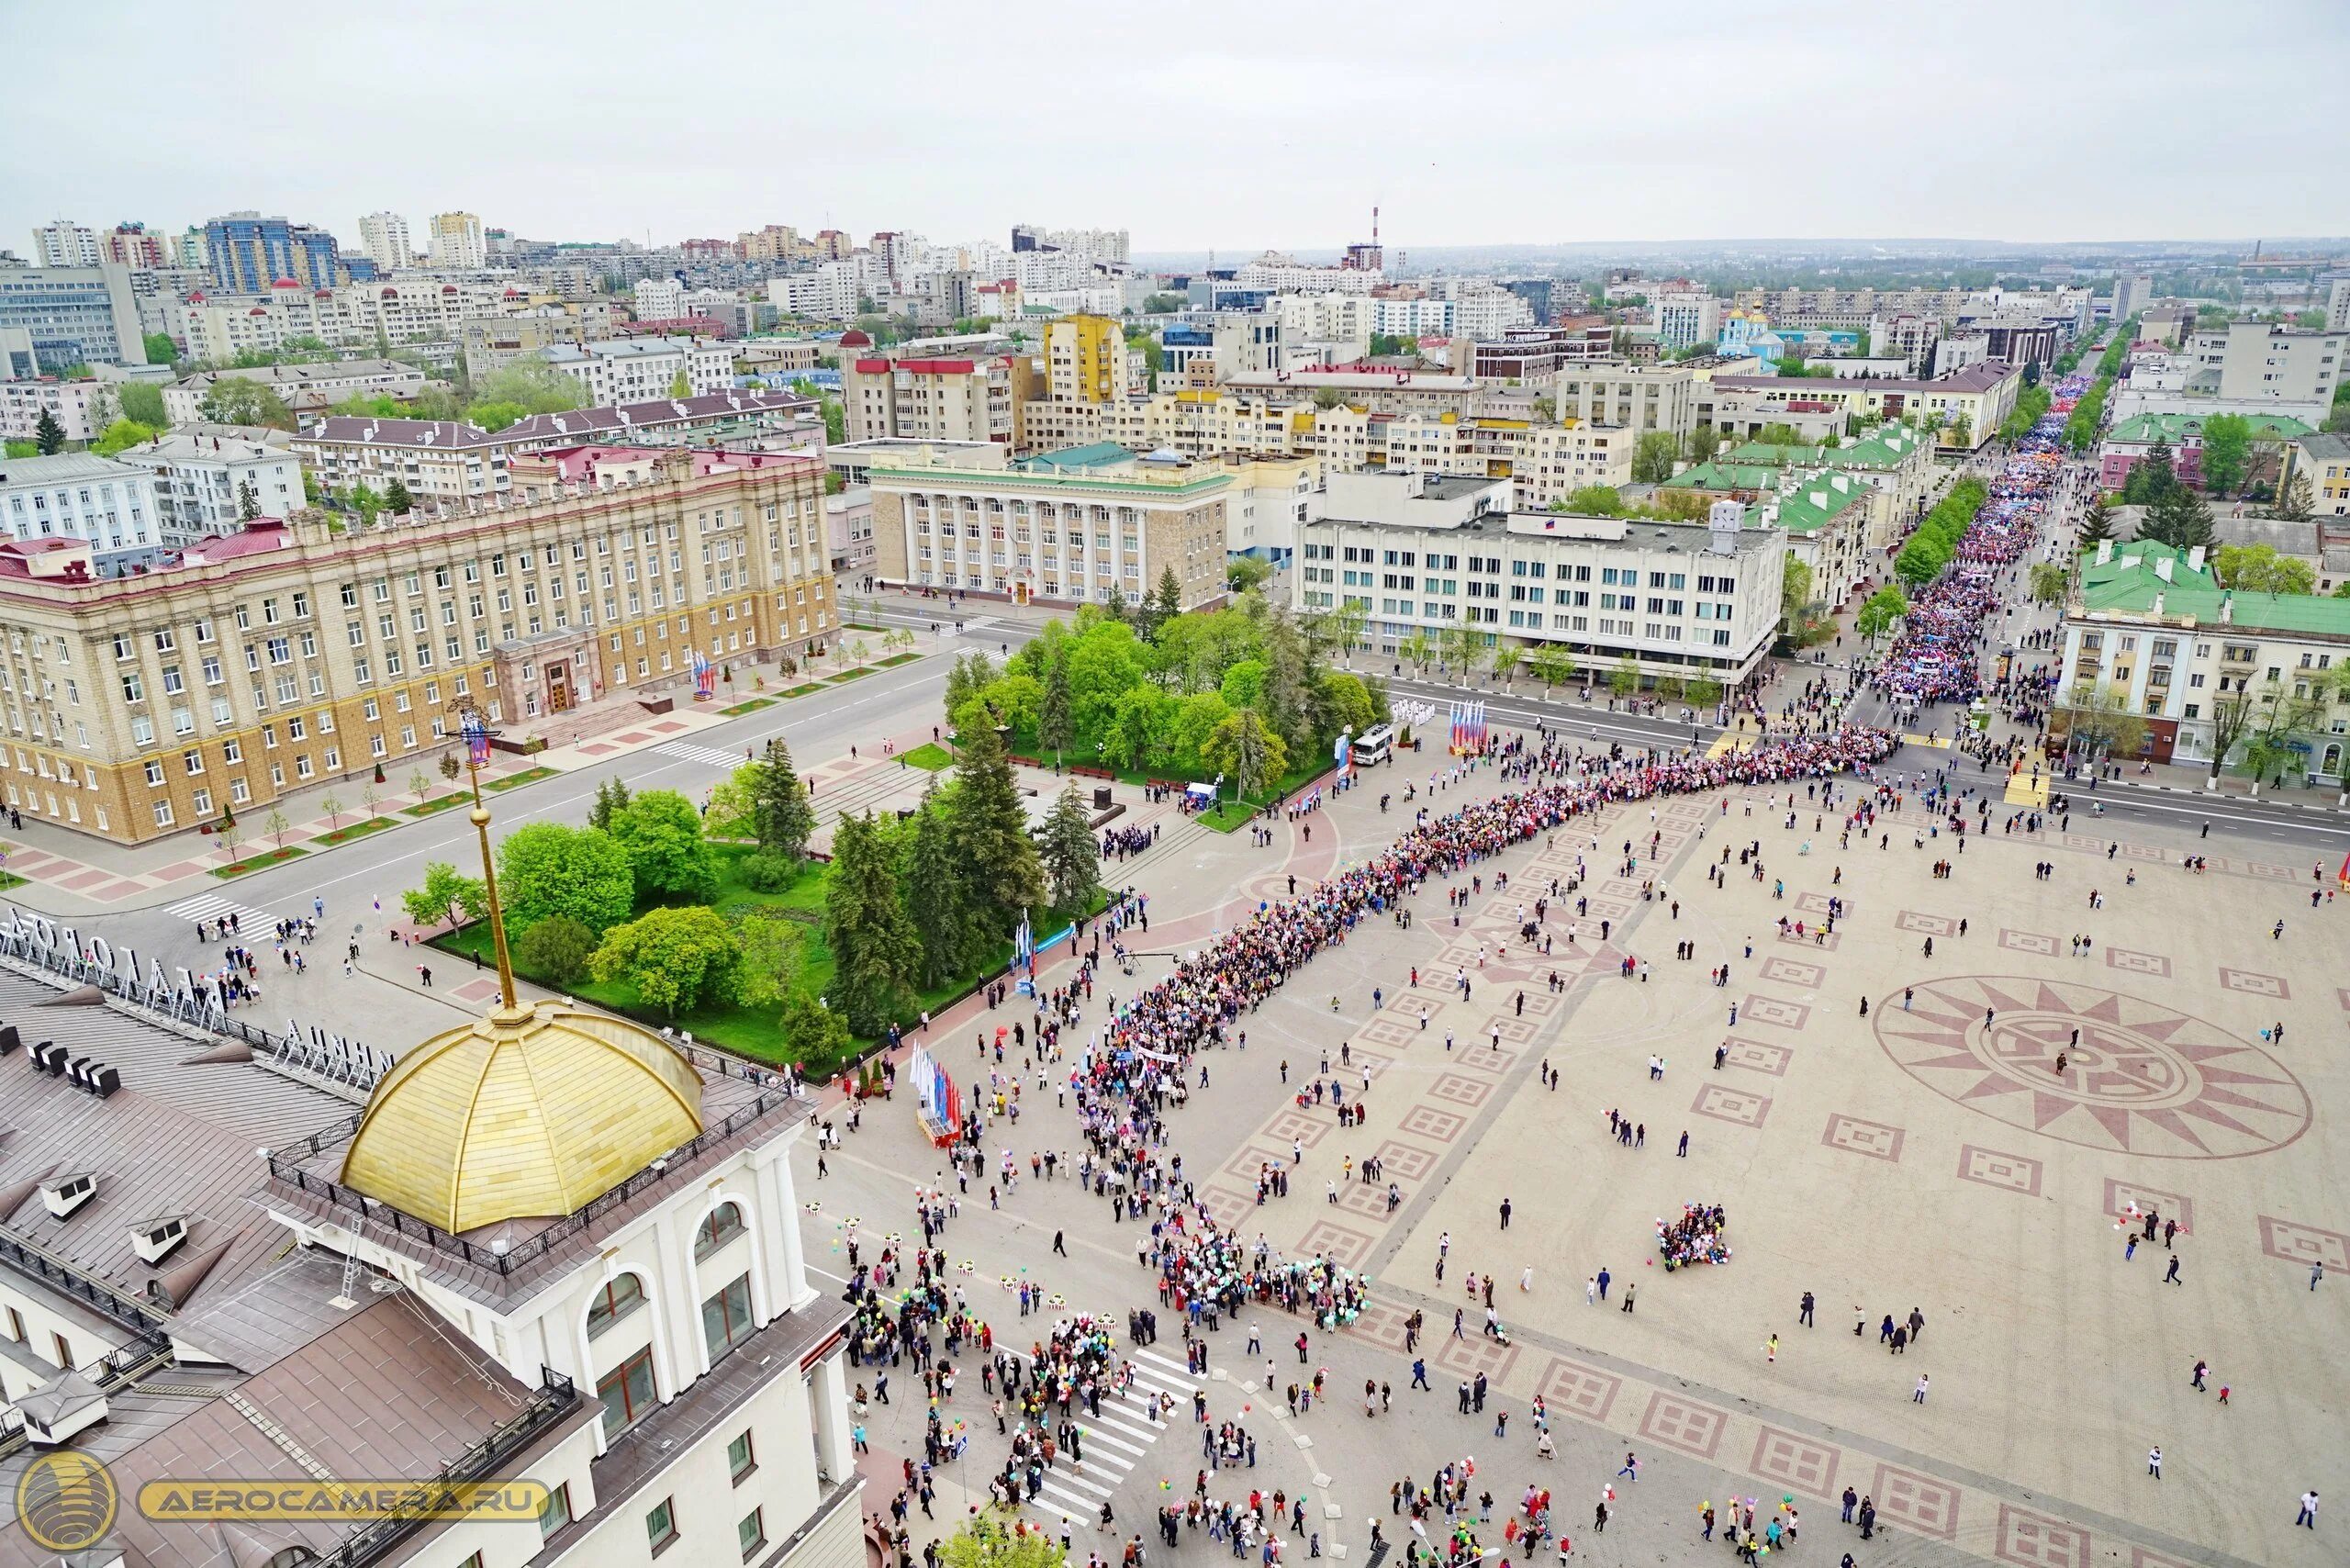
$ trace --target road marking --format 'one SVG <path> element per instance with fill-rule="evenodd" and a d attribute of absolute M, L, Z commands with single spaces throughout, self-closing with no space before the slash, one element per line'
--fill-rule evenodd
<path fill-rule="evenodd" d="M 243 917 L 250 916 L 274 928 L 278 916 L 217 894 L 205 894 L 185 900 L 165 909 L 165 913 L 188 921 L 210 921 L 233 913 L 241 921 Z"/>
<path fill-rule="evenodd" d="M 657 755 L 686 761 L 697 762 L 731 771 L 747 760 L 732 752 L 680 740 L 673 740 L 650 748 Z"/>

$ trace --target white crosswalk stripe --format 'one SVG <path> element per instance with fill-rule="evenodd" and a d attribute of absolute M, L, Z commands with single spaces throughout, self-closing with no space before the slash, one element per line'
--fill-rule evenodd
<path fill-rule="evenodd" d="M 1098 1518 L 1100 1506 L 1144 1463 L 1154 1445 L 1173 1430 L 1195 1431 L 1189 1420 L 1191 1395 L 1203 1385 L 1180 1363 L 1149 1350 L 1137 1350 L 1132 1357 L 1136 1387 L 1129 1394 L 1106 1397 L 1099 1416 L 1085 1415 L 1077 1422 L 1083 1436 L 1084 1469 L 1081 1474 L 1064 1465 L 1046 1472 L 1040 1495 L 1028 1502 L 1035 1508 L 1090 1528 Z M 1143 1414 L 1144 1406 L 1163 1393 L 1175 1396 L 1177 1403 L 1169 1423 L 1160 1424 Z"/>
<path fill-rule="evenodd" d="M 682 760 L 698 762 L 713 767 L 729 769 L 738 767 L 746 759 L 734 752 L 683 741 L 668 741 L 653 748 L 655 754 Z"/>
<path fill-rule="evenodd" d="M 969 636 L 980 634 L 997 624 L 997 618 L 986 617 L 966 622 L 961 628 L 961 635 Z"/>
<path fill-rule="evenodd" d="M 168 907 L 164 913 L 184 920 L 210 922 L 231 913 L 236 914 L 241 922 L 259 922 L 264 934 L 275 925 L 278 916 L 217 894 L 206 894 L 188 899 Z"/>

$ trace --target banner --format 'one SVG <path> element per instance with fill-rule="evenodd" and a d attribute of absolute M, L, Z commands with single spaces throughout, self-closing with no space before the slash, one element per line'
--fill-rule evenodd
<path fill-rule="evenodd" d="M 691 666 L 697 698 L 707 699 L 713 694 L 714 669 L 707 656 L 697 648 L 693 651 Z"/>
<path fill-rule="evenodd" d="M 1333 755 L 1338 776 L 1342 778 L 1348 777 L 1350 772 L 1350 734 L 1342 730 L 1335 743 Z"/>
<path fill-rule="evenodd" d="M 479 711 L 467 711 L 463 722 L 463 733 L 466 743 L 468 766 L 477 768 L 487 765 L 490 757 L 490 737 Z"/>

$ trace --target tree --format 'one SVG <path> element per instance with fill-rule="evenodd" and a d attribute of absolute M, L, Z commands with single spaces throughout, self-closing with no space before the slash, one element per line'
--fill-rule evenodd
<path fill-rule="evenodd" d="M 1099 847 L 1075 779 L 1067 782 L 1041 829 L 1040 860 L 1053 908 L 1072 916 L 1083 913 L 1099 886 Z"/>
<path fill-rule="evenodd" d="M 1814 572 L 1809 565 L 1790 553 L 1785 557 L 1783 572 L 1782 611 L 1789 632 L 1796 632 L 1807 619 L 1813 599 Z"/>
<path fill-rule="evenodd" d="M 640 790 L 614 818 L 610 835 L 626 851 L 633 875 L 637 901 L 707 903 L 716 896 L 720 876 L 716 856 L 704 838 L 699 815 L 684 795 L 673 790 Z"/>
<path fill-rule="evenodd" d="M 1029 834 L 1018 789 L 1002 741 L 990 728 L 965 734 L 957 765 L 955 795 L 950 812 L 955 850 L 968 892 L 968 915 L 976 934 L 989 943 L 1009 938 L 1020 917 L 1042 899 L 1043 882 L 1036 847 Z"/>
<path fill-rule="evenodd" d="M 516 944 L 516 959 L 525 970 L 560 988 L 569 988 L 588 972 L 589 962 L 599 945 L 597 937 L 585 924 L 567 916 L 557 916 L 540 921 L 525 931 Z"/>
<path fill-rule="evenodd" d="M 1249 556 L 1235 556 L 1226 565 L 1226 581 L 1228 589 L 1236 593 L 1259 588 L 1273 576 L 1273 568 L 1270 563 Z"/>
<path fill-rule="evenodd" d="M 2316 585 L 2314 570 L 2306 561 L 2278 554 L 2274 547 L 2264 543 L 2248 546 L 2224 545 L 2219 549 L 2215 564 L 2221 581 L 2230 588 L 2244 592 L 2300 595 L 2314 595 Z"/>
<path fill-rule="evenodd" d="M 1317 410 L 1327 411 L 1337 409 L 1343 401 L 1343 396 L 1338 390 L 1329 387 L 1316 389 L 1313 398 L 1314 406 Z"/>
<path fill-rule="evenodd" d="M 34 441 L 39 455 L 53 455 L 62 452 L 66 442 L 66 433 L 50 409 L 43 407 L 38 418 Z"/>
<path fill-rule="evenodd" d="M 2213 515 L 2208 503 L 2191 488 L 2175 482 L 2148 506 L 2138 536 L 2164 543 L 2182 552 L 2210 545 L 2214 536 Z"/>
<path fill-rule="evenodd" d="M 1577 662 L 1572 653 L 1563 646 L 1553 644 L 1543 644 L 1536 648 L 1528 657 L 1529 673 L 1543 683 L 1546 689 L 1572 678 L 1578 668 Z"/>
<path fill-rule="evenodd" d="M 510 927 L 524 932 L 540 921 L 559 916 L 573 919 L 597 935 L 627 919 L 633 906 L 633 874 L 627 851 L 603 829 L 534 822 L 509 833 L 498 846 L 498 868 L 502 906 Z"/>
<path fill-rule="evenodd" d="M 1711 461 L 1720 448 L 1721 437 L 1719 430 L 1712 424 L 1701 424 L 1693 431 L 1690 442 L 1690 455 L 1693 461 L 1700 464 Z"/>
<path fill-rule="evenodd" d="M 131 447 L 143 444 L 160 432 L 153 427 L 127 418 L 114 420 L 91 444 L 90 449 L 95 455 L 113 456 Z"/>
<path fill-rule="evenodd" d="M 273 806 L 263 822 L 264 830 L 271 834 L 279 848 L 283 850 L 285 834 L 293 826 L 281 809 Z"/>
<path fill-rule="evenodd" d="M 446 860 L 433 860 L 424 867 L 424 886 L 409 889 L 400 895 L 400 906 L 418 925 L 446 925 L 453 932 L 461 923 L 476 921 L 489 913 L 489 890 L 478 877 L 467 877 Z"/>
<path fill-rule="evenodd" d="M 823 1005 L 820 1000 L 803 991 L 788 990 L 782 993 L 778 1027 L 792 1061 L 822 1063 L 835 1061 L 845 1056 L 853 1042 L 850 1029 L 839 1013 Z"/>
<path fill-rule="evenodd" d="M 1637 663 L 1630 655 L 1621 656 L 1612 668 L 1608 679 L 1610 689 L 1617 696 L 1628 696 L 1639 688 L 1640 675 Z"/>
<path fill-rule="evenodd" d="M 1073 740 L 1069 650 L 1065 647 L 1056 651 L 1047 667 L 1037 717 L 1037 739 L 1040 746 L 1053 751 L 1057 764 Z"/>
<path fill-rule="evenodd" d="M 2248 679 L 2239 677 L 2235 689 L 2219 693 L 2211 704 L 2212 745 L 2208 783 L 2215 788 L 2228 759 L 2255 719 L 2258 700 L 2250 690 Z"/>
<path fill-rule="evenodd" d="M 692 396 L 690 382 L 684 369 L 680 368 L 674 375 L 668 394 L 672 399 L 684 399 Z"/>
<path fill-rule="evenodd" d="M 2167 441 L 2159 435 L 2130 471 L 2124 484 L 2123 498 L 2126 504 L 2150 505 L 2178 486 L 2172 450 Z"/>
<path fill-rule="evenodd" d="M 1699 676 L 1689 678 L 1684 687 L 1684 698 L 1694 706 L 1701 709 L 1712 707 L 1719 701 L 1722 689 L 1718 681 L 1708 676 Z"/>
<path fill-rule="evenodd" d="M 390 481 L 385 493 L 385 510 L 396 514 L 406 514 L 413 510 L 414 499 L 402 479 L 396 474 Z"/>
<path fill-rule="evenodd" d="M 2204 419 L 2199 470 L 2204 488 L 2209 495 L 2224 496 L 2240 490 L 2250 467 L 2252 431 L 2250 420 L 2241 414 L 2214 414 Z"/>
<path fill-rule="evenodd" d="M 759 759 L 750 767 L 749 804 L 754 835 L 763 852 L 796 862 L 804 857 L 817 821 L 804 781 L 799 776 L 789 746 L 781 736 L 771 737 Z"/>
<path fill-rule="evenodd" d="M 1659 430 L 1645 432 L 1639 438 L 1635 449 L 1633 464 L 1633 477 L 1636 482 L 1661 483 L 1671 478 L 1679 450 L 1679 441 L 1671 431 Z"/>
<path fill-rule="evenodd" d="M 2297 764 L 2305 746 L 2299 737 L 2320 727 L 2331 685 L 2332 671 L 2312 680 L 2305 678 L 2293 689 L 2277 680 L 2267 681 L 2252 698 L 2250 721 L 2244 737 L 2243 768 L 2257 781 L 2273 778 L 2281 786 L 2285 771 Z"/>
<path fill-rule="evenodd" d="M 901 880 L 902 896 L 918 941 L 916 977 L 920 988 L 934 990 L 962 972 L 978 936 L 968 914 L 967 879 L 957 858 L 954 828 L 941 782 L 934 773 L 910 827 Z"/>
<path fill-rule="evenodd" d="M 912 1005 L 912 983 L 920 962 L 920 939 L 901 901 L 892 854 L 869 810 L 862 815 L 845 813 L 835 825 L 831 872 L 826 884 L 825 930 L 837 964 L 830 998 L 855 1033 L 878 1035 Z"/>
<path fill-rule="evenodd" d="M 1404 659 L 1424 674 L 1427 666 L 1437 652 L 1435 641 L 1426 628 L 1416 628 L 1403 640 L 1398 650 Z"/>
<path fill-rule="evenodd" d="M 2092 758 L 2140 756 L 2146 733 L 2143 718 L 2132 710 L 2126 691 L 2084 680 L 2073 688 L 2059 711 L 2065 722 L 2068 746 L 2077 742 Z"/>
<path fill-rule="evenodd" d="M 2039 364 L 2036 360 L 2027 360 L 2022 374 L 2022 382 L 2026 388 L 2037 388 L 2041 383 L 2042 375 Z"/>
<path fill-rule="evenodd" d="M 209 422 L 273 428 L 290 431 L 297 428 L 293 413 L 276 391 L 265 383 L 242 376 L 222 375 L 216 377 L 198 406 L 201 419 Z"/>
<path fill-rule="evenodd" d="M 1202 748 L 1203 761 L 1234 783 L 1237 795 L 1244 799 L 1256 797 L 1267 783 L 1279 778 L 1287 771 L 1287 746 L 1281 736 L 1268 727 L 1257 710 L 1246 709 L 1228 714 L 1207 737 Z"/>
<path fill-rule="evenodd" d="M 1864 601 L 1855 617 L 1855 629 L 1873 643 L 1890 632 L 1894 624 L 1906 614 L 1908 607 L 1907 598 L 1897 584 L 1887 584 Z"/>
<path fill-rule="evenodd" d="M 2078 537 L 2079 543 L 2084 546 L 2092 546 L 2112 536 L 2112 508 L 2104 495 L 2100 494 L 2094 498 L 2086 510 Z"/>
<path fill-rule="evenodd" d="M 1496 646 L 1493 649 L 1490 661 L 1493 673 L 1506 688 L 1513 683 L 1516 672 L 1525 664 L 1528 650 L 1522 645 L 1512 644 L 1504 646 Z"/>
<path fill-rule="evenodd" d="M 591 827 L 609 833 L 619 812 L 627 805 L 632 795 L 623 780 L 616 776 L 598 784 L 588 821 Z"/>
<path fill-rule="evenodd" d="M 165 332 L 142 333 L 142 342 L 147 364 L 171 366 L 179 357 L 179 345 L 170 334 Z"/>
<path fill-rule="evenodd" d="M 260 503 L 258 496 L 250 477 L 239 480 L 237 494 L 239 519 L 248 522 L 260 517 Z"/>
<path fill-rule="evenodd" d="M 1582 487 L 1554 505 L 1554 510 L 1579 516 L 1614 517 L 1622 515 L 1627 509 L 1617 487 L 1602 485 Z"/>
<path fill-rule="evenodd" d="M 151 383 L 133 381 L 121 384 L 117 389 L 117 399 L 123 417 L 157 431 L 164 430 L 170 423 L 161 388 Z"/>
<path fill-rule="evenodd" d="M 582 381 L 554 367 L 541 354 L 521 355 L 472 386 L 473 408 L 509 402 L 520 408 L 523 416 L 560 412 L 584 407 L 588 398 Z"/>
<path fill-rule="evenodd" d="M 655 908 L 636 920 L 610 928 L 589 960 L 589 972 L 600 982 L 624 981 L 633 986 L 641 1001 L 673 1017 L 707 1001 L 726 997 L 733 991 L 741 958 L 739 947 L 723 917 L 707 907 Z"/>
<path fill-rule="evenodd" d="M 2034 602 L 2048 605 L 2062 603 L 2066 596 L 2069 576 L 2066 568 L 2054 563 L 2042 562 L 2031 566 L 2030 579 L 2030 593 Z"/>
<path fill-rule="evenodd" d="M 7 438 L 0 449 L 8 459 L 15 460 L 32 457 L 39 454 L 38 443 L 31 440 L 17 438 Z"/>
<path fill-rule="evenodd" d="M 2294 472 L 2280 488 L 2271 510 L 2271 516 L 2283 521 L 2308 521 L 2312 514 L 2314 500 L 2312 482 L 2305 472 Z"/>
<path fill-rule="evenodd" d="M 1016 1530 L 984 1514 L 970 1519 L 939 1546 L 940 1568 L 1067 1568 L 1067 1551 L 1041 1528 L 1028 1527 Z"/>
<path fill-rule="evenodd" d="M 1182 612 L 1181 591 L 1178 578 L 1170 564 L 1163 567 L 1152 595 L 1146 606 L 1144 636 L 1147 639 L 1154 638 L 1158 631 Z"/>

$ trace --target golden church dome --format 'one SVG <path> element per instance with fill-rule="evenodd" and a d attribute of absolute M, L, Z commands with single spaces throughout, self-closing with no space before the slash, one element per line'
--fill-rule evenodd
<path fill-rule="evenodd" d="M 699 1075 L 682 1055 L 656 1035 L 626 1021 L 562 1002 L 544 1001 L 512 1007 L 429 1038 L 406 1053 L 375 1088 L 345 1157 L 341 1178 L 349 1187 L 455 1235 L 513 1218 L 558 1216 L 576 1211 L 702 1131 Z"/>

